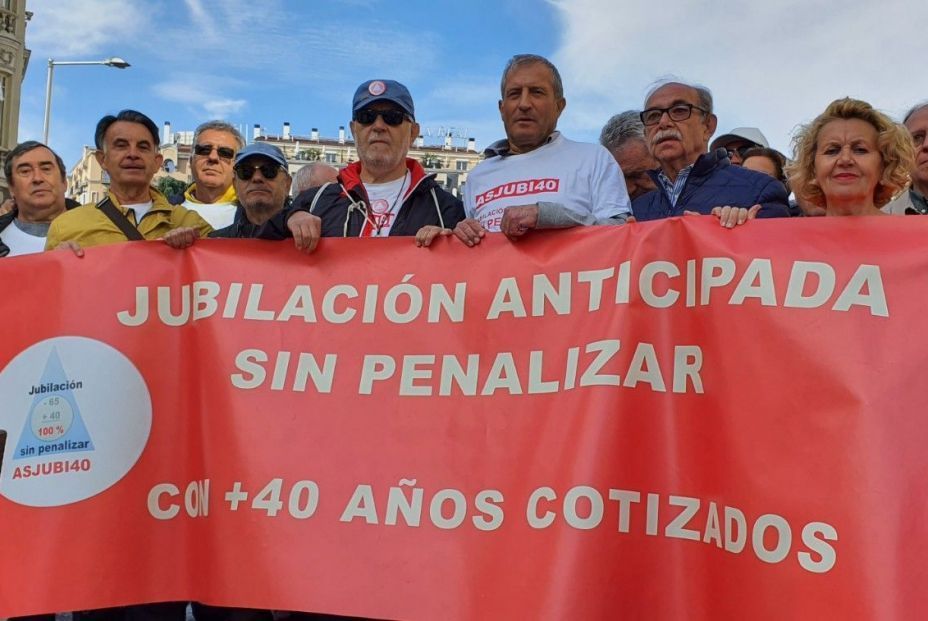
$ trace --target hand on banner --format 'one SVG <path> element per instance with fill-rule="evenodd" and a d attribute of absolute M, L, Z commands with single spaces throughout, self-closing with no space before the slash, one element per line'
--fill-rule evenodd
<path fill-rule="evenodd" d="M 486 231 L 480 223 L 476 220 L 471 218 L 467 218 L 459 222 L 453 231 L 455 236 L 467 246 L 472 247 L 480 243 L 481 239 L 485 236 Z"/>
<path fill-rule="evenodd" d="M 450 229 L 432 225 L 427 225 L 420 228 L 415 235 L 415 239 L 417 247 L 429 247 L 434 239 L 440 236 L 449 236 L 454 232 Z"/>
<path fill-rule="evenodd" d="M 73 252 L 75 256 L 80 257 L 84 257 L 84 251 L 82 247 L 77 242 L 73 241 L 62 241 L 54 250 L 69 250 Z"/>
<path fill-rule="evenodd" d="M 199 238 L 199 233 L 196 229 L 189 227 L 180 227 L 170 231 L 161 239 L 169 246 L 176 249 L 183 249 L 193 245 L 195 241 Z"/>
<path fill-rule="evenodd" d="M 287 226 L 293 236 L 296 248 L 308 254 L 314 251 L 318 243 L 321 236 L 321 219 L 317 216 L 311 214 L 305 211 L 296 211 L 287 219 Z"/>
<path fill-rule="evenodd" d="M 729 228 L 745 224 L 748 220 L 755 219 L 757 214 L 762 206 L 758 204 L 748 208 L 728 206 L 718 206 L 713 208 L 710 213 L 714 217 L 718 218 L 721 226 Z M 684 211 L 684 215 L 691 216 L 703 215 L 692 211 Z"/>
<path fill-rule="evenodd" d="M 539 208 L 537 204 L 531 205 L 512 206 L 505 208 L 501 223 L 501 230 L 510 240 L 515 241 L 537 226 Z"/>

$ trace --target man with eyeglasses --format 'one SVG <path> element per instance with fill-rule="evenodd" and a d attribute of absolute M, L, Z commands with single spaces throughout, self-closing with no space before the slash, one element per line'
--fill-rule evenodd
<path fill-rule="evenodd" d="M 689 214 L 715 215 L 722 225 L 730 229 L 755 217 L 788 217 L 786 192 L 783 184 L 764 174 L 734 166 L 723 151 L 708 152 L 709 140 L 716 128 L 717 120 L 712 111 L 712 94 L 706 87 L 667 81 L 655 87 L 646 98 L 641 118 L 650 151 L 660 166 L 659 170 L 649 173 L 658 188 L 637 198 L 633 203 L 633 210 L 637 220 L 651 220 Z"/>
<path fill-rule="evenodd" d="M 428 246 L 438 235 L 451 235 L 451 230 L 464 216 L 461 201 L 439 186 L 432 175 L 427 175 L 417 160 L 406 157 L 410 146 L 419 133 L 412 97 L 405 86 L 393 80 L 369 80 L 358 86 L 353 99 L 351 128 L 359 159 L 339 172 L 336 181 L 301 193 L 294 201 L 292 209 L 269 220 L 258 236 L 275 240 L 293 236 L 297 249 L 312 253 L 321 237 L 366 237 L 415 236 L 417 245 Z"/>
<path fill-rule="evenodd" d="M 724 148 L 732 165 L 741 166 L 745 158 L 745 152 L 758 147 L 769 148 L 769 144 L 766 138 L 758 128 L 748 127 L 739 127 L 714 139 L 710 145 L 710 151 Z"/>
<path fill-rule="evenodd" d="M 911 185 L 892 201 L 883 207 L 882 211 L 893 214 L 918 215 L 928 215 L 928 100 L 911 108 L 904 117 L 903 124 L 909 132 L 913 139 L 916 151 L 915 156 L 915 168 L 910 171 L 911 179 Z"/>
<path fill-rule="evenodd" d="M 486 157 L 470 174 L 464 189 L 464 202 L 467 218 L 454 229 L 455 236 L 470 248 L 478 245 L 487 232 L 502 232 L 512 241 L 537 228 L 564 228 L 580 225 L 623 224 L 631 214 L 630 203 L 624 181 L 617 163 L 602 146 L 570 141 L 556 130 L 557 122 L 566 105 L 561 78 L 557 68 L 546 58 L 531 54 L 520 54 L 511 58 L 504 70 L 501 81 L 501 98 L 498 103 L 506 137 L 487 148 Z"/>
<path fill-rule="evenodd" d="M 171 205 L 165 196 L 149 185 L 154 175 L 160 168 L 163 159 L 159 151 L 160 140 L 157 127 L 150 118 L 138 111 L 124 110 L 115 115 L 107 115 L 98 122 L 95 133 L 96 159 L 110 178 L 109 192 L 100 202 L 81 206 L 60 215 L 51 222 L 46 242 L 46 249 L 67 248 L 82 256 L 84 247 L 138 240 L 160 239 L 171 230 L 181 227 L 192 227 L 204 236 L 213 228 L 196 213 L 178 205 Z"/>
<path fill-rule="evenodd" d="M 199 125 L 195 130 L 192 150 L 191 167 L 193 182 L 181 196 L 172 199 L 173 204 L 182 203 L 184 207 L 195 211 L 215 229 L 226 227 L 232 224 L 236 211 L 236 194 L 233 184 L 233 160 L 237 152 L 244 147 L 245 142 L 240 132 L 229 123 L 219 120 L 212 120 Z"/>

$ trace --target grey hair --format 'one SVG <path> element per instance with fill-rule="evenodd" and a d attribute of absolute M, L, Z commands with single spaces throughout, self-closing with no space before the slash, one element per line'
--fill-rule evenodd
<path fill-rule="evenodd" d="M 296 195 L 303 191 L 312 187 L 319 187 L 324 181 L 320 182 L 319 177 L 333 170 L 337 173 L 337 169 L 323 162 L 312 162 L 301 167 L 293 176 L 293 193 Z"/>
<path fill-rule="evenodd" d="M 634 139 L 644 140 L 644 126 L 640 119 L 640 113 L 636 110 L 628 110 L 611 117 L 606 123 L 601 132 L 599 141 L 608 151 L 612 152 L 624 145 L 628 141 Z"/>
<path fill-rule="evenodd" d="M 689 83 L 677 78 L 671 77 L 669 78 L 661 79 L 652 84 L 645 97 L 645 103 L 650 99 L 657 90 L 671 84 L 677 84 L 691 88 L 697 93 L 697 99 L 700 108 L 706 110 L 706 114 L 713 114 L 714 110 L 712 93 L 708 88 L 700 84 L 694 83 Z"/>
<path fill-rule="evenodd" d="M 539 55 L 531 54 L 516 54 L 508 62 L 503 72 L 500 85 L 501 96 L 505 96 L 505 87 L 509 74 L 514 70 L 522 66 L 538 63 L 540 63 L 547 67 L 552 73 L 555 95 L 559 100 L 564 97 L 563 83 L 559 72 L 555 65 L 545 58 Z"/>
<path fill-rule="evenodd" d="M 195 129 L 193 141 L 195 144 L 199 143 L 199 138 L 202 133 L 209 130 L 227 132 L 233 136 L 239 150 L 245 147 L 245 139 L 236 127 L 225 121 L 219 120 L 211 120 L 201 124 Z"/>
<path fill-rule="evenodd" d="M 913 106 L 906 114 L 903 120 L 903 124 L 906 124 L 911 117 L 915 114 L 923 110 L 928 109 L 928 100 L 927 100 Z"/>

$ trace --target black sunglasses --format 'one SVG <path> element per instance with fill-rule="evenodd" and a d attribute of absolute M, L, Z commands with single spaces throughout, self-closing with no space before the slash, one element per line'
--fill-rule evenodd
<path fill-rule="evenodd" d="M 750 145 L 734 148 L 726 148 L 730 159 L 734 154 L 738 154 L 743 160 L 746 154 L 751 150 L 757 148 L 757 145 Z"/>
<path fill-rule="evenodd" d="M 209 144 L 196 144 L 194 147 L 194 154 L 201 156 L 209 156 L 215 148 L 219 158 L 230 161 L 234 158 L 235 150 L 229 147 L 216 146 Z"/>
<path fill-rule="evenodd" d="M 256 171 L 260 170 L 263 177 L 269 180 L 276 178 L 281 169 L 280 165 L 267 163 L 251 165 L 246 166 L 239 165 L 234 168 L 234 172 L 239 179 L 245 181 L 251 180 Z"/>
<path fill-rule="evenodd" d="M 383 110 L 363 109 L 354 113 L 354 120 L 365 126 L 373 124 L 379 115 L 383 119 L 386 124 L 390 126 L 398 126 L 402 123 L 409 117 L 406 113 L 400 110 L 392 109 Z"/>

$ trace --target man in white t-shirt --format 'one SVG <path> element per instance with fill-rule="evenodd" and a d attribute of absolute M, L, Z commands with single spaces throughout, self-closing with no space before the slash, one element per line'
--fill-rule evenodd
<path fill-rule="evenodd" d="M 45 145 L 35 141 L 28 141 L 19 144 L 10 151 L 4 162 L 4 170 L 15 204 L 12 211 L 0 217 L 0 256 L 14 256 L 44 251 L 48 231 L 51 221 L 66 210 L 65 190 L 66 184 L 66 170 L 62 159 Z"/>
<path fill-rule="evenodd" d="M 199 125 L 195 130 L 192 150 L 191 167 L 193 182 L 180 198 L 184 207 L 197 213 L 215 229 L 227 227 L 233 223 L 237 209 L 236 194 L 233 182 L 233 160 L 238 152 L 246 145 L 242 134 L 232 125 L 222 120 L 212 120 Z M 181 202 L 172 199 L 172 203 Z"/>
<path fill-rule="evenodd" d="M 561 79 L 556 67 L 546 59 L 536 55 L 525 54 L 512 57 L 502 74 L 499 108 L 507 138 L 491 145 L 486 151 L 486 157 L 468 177 L 464 190 L 464 205 L 467 218 L 455 227 L 454 234 L 468 246 L 475 246 L 487 232 L 502 232 L 512 239 L 517 239 L 533 228 L 562 228 L 579 225 L 622 224 L 631 215 L 630 202 L 622 174 L 613 157 L 602 146 L 571 141 L 556 131 L 557 120 L 566 106 Z"/>

